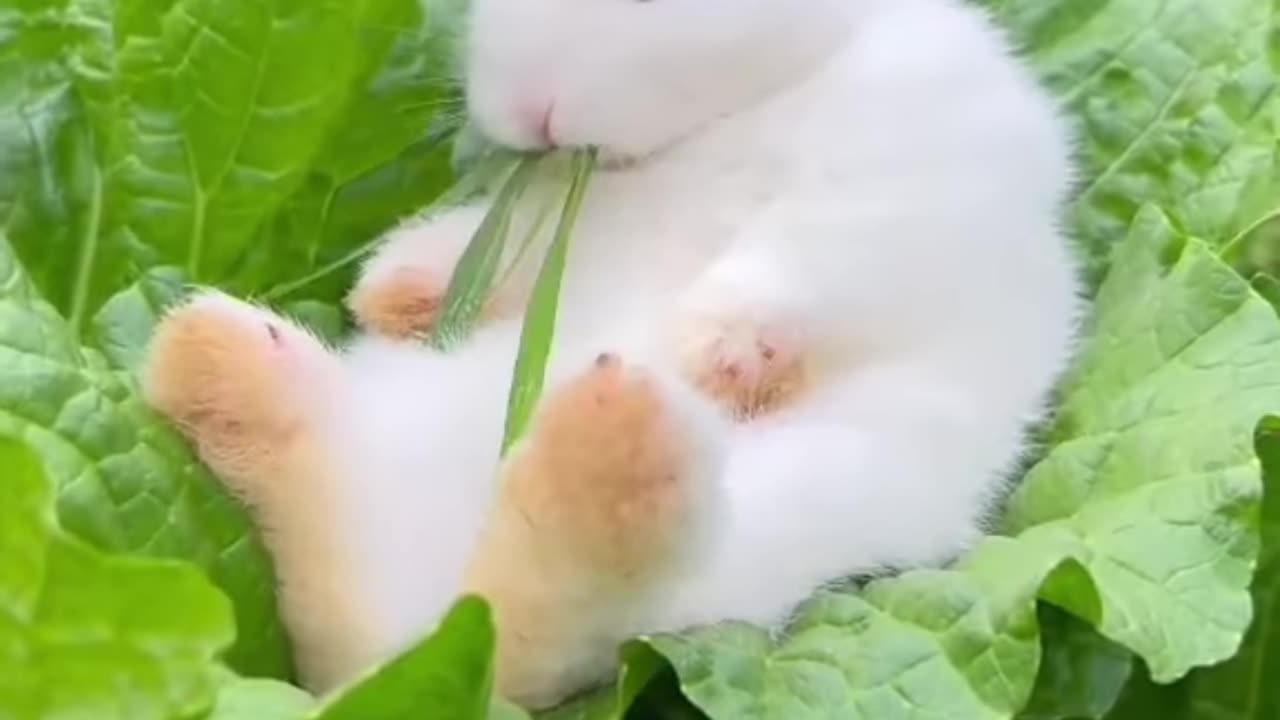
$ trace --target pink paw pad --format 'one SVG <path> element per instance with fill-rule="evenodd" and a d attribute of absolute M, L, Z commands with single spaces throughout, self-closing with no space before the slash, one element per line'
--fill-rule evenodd
<path fill-rule="evenodd" d="M 685 372 L 697 386 L 728 409 L 734 417 L 743 420 L 765 414 L 785 405 L 803 388 L 807 374 L 803 355 L 800 350 L 802 342 L 797 334 L 786 330 L 747 322 L 720 324 L 700 341 L 687 348 L 683 359 Z"/>

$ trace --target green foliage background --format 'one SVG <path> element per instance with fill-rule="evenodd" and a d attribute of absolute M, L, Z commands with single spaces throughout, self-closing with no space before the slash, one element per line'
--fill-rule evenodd
<path fill-rule="evenodd" d="M 26 720 L 75 711 L 94 718 L 519 718 L 519 709 L 490 705 L 492 626 L 484 603 L 463 598 L 433 637 L 345 691 L 317 702 L 287 684 L 292 662 L 274 604 L 270 563 L 242 513 L 177 437 L 142 405 L 131 372 L 158 312 L 194 281 L 269 300 L 335 336 L 347 327 L 337 303 L 369 238 L 449 188 L 458 104 L 448 78 L 457 7 L 439 0 L 0 0 L 0 437 L 0 588 L 0 719 Z M 1062 391 L 1060 408 L 995 534 L 954 568 L 913 573 L 814 598 L 781 645 L 756 628 L 736 625 L 630 643 L 619 685 L 553 712 L 554 717 L 687 716 L 699 711 L 716 718 L 1280 718 L 1280 692 L 1266 682 L 1280 671 L 1280 492 L 1262 496 L 1280 478 L 1280 369 L 1280 219 L 1280 54 L 1277 0 L 985 0 L 1079 122 L 1084 173 L 1072 220 L 1098 293 L 1090 340 Z"/>

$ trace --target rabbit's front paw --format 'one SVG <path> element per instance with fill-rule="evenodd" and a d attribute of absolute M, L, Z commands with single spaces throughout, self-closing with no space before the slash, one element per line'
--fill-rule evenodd
<path fill-rule="evenodd" d="M 360 325 L 366 329 L 381 335 L 394 338 L 407 338 L 427 333 L 433 328 L 442 308 L 449 277 L 425 267 L 405 265 L 366 275 L 355 287 L 348 300 L 348 304 Z"/>
<path fill-rule="evenodd" d="M 321 342 L 303 329 L 270 312 L 214 291 L 201 293 L 168 313 L 159 325 L 150 344 L 143 373 L 143 386 L 148 403 L 175 423 L 197 444 L 203 458 L 221 472 L 237 475 L 295 436 L 313 399 L 324 394 L 322 387 L 336 370 L 337 362 Z"/>

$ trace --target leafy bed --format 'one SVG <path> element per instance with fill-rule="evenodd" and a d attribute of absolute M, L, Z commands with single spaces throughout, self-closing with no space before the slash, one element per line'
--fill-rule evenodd
<path fill-rule="evenodd" d="M 271 594 L 271 565 L 242 514 L 177 438 L 141 405 L 130 373 L 158 311 L 194 280 L 269 299 L 332 334 L 345 330 L 337 300 L 367 239 L 450 186 L 454 95 L 442 84 L 452 8 L 431 0 L 0 0 L 0 437 L 0 706 L 0 717 L 293 719 L 523 716 L 517 708 L 489 705 L 492 623 L 482 601 L 462 599 L 434 636 L 341 693 L 318 702 L 286 683 L 292 665 Z M 1280 285 L 1266 274 L 1280 269 L 1279 75 L 1275 0 L 986 0 L 1081 121 L 1085 174 L 1073 220 L 1098 288 L 1089 341 L 995 534 L 953 568 L 908 574 L 813 598 L 782 643 L 740 624 L 631 642 L 619 685 L 550 713 L 555 717 L 696 716 L 695 707 L 714 718 L 1027 718 L 1103 717 L 1272 718 L 1280 716 L 1280 694 L 1265 681 L 1280 668 L 1280 492 L 1262 497 L 1265 482 L 1279 482 L 1280 398 Z"/>

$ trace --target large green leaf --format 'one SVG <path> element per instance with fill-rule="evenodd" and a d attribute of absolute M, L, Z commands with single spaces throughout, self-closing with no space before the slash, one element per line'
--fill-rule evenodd
<path fill-rule="evenodd" d="M 348 255 L 352 249 L 439 193 L 449 181 L 445 127 L 457 95 L 443 80 L 450 43 L 428 21 L 422 0 L 370 0 L 316 3 L 311 0 L 8 0 L 0 14 L 0 170 L 0 213 L 12 242 L 41 290 L 80 329 L 106 298 L 158 263 L 183 268 L 192 281 L 218 283 L 238 292 L 257 292 L 287 283 Z M 293 288 L 294 298 L 336 299 L 350 275 L 336 272 L 326 283 Z"/>
<path fill-rule="evenodd" d="M 1280 149 L 1274 141 L 1280 134 L 1280 56 L 1275 52 L 1276 0 L 980 0 L 1011 30 L 1078 123 L 1084 172 L 1074 221 L 1097 276 L 1102 270 L 1109 246 L 1122 236 L 1139 208 L 1150 202 L 1164 207 L 1181 229 L 1215 243 L 1228 244 L 1255 230 L 1280 209 Z"/>
<path fill-rule="evenodd" d="M 319 3 L 301 0 L 4 0 L 0 5 L 0 228 L 9 243 L 0 250 L 0 274 L 7 280 L 0 329 L 0 426 L 31 435 L 61 487 L 59 508 L 68 529 L 105 548 L 189 558 L 207 569 L 235 603 L 241 633 L 230 662 L 244 672 L 285 675 L 290 663 L 275 611 L 269 565 L 239 508 L 227 500 L 178 439 L 147 413 L 127 376 L 106 369 L 135 367 L 157 314 L 181 292 L 180 281 L 215 283 L 242 293 L 273 292 L 291 310 L 337 334 L 344 323 L 334 304 L 349 283 L 356 251 L 379 232 L 441 193 L 450 181 L 446 132 L 456 119 L 457 91 L 447 82 L 452 28 L 437 19 L 457 20 L 453 0 L 368 0 Z M 11 248 L 28 271 L 23 280 Z"/>
<path fill-rule="evenodd" d="M 1030 471 L 1008 504 L 1006 524 L 1025 541 L 1069 552 L 1089 571 L 1089 582 L 1065 576 L 1047 588 L 1047 597 L 1096 623 L 1103 634 L 1141 654 L 1161 682 L 1176 679 L 1193 666 L 1215 663 L 1233 655 L 1250 620 L 1249 586 L 1256 554 L 1260 465 L 1252 443 L 1255 425 L 1270 411 L 1280 407 L 1280 337 L 1275 309 L 1201 244 L 1176 234 L 1159 212 L 1141 214 L 1098 296 L 1092 337 L 1061 402 L 1046 458 Z"/>
<path fill-rule="evenodd" d="M 0 686 L 0 717 L 15 720 L 39 720 L 75 717 L 109 720 L 167 720 L 200 716 L 210 708 L 219 679 L 212 659 L 232 639 L 232 612 L 226 600 L 194 568 L 175 562 L 107 556 L 60 531 L 53 516 L 53 488 L 34 454 L 20 443 L 4 438 L 0 442 L 0 484 L 5 502 L 0 503 Z"/>
<path fill-rule="evenodd" d="M 1155 685 L 1144 675 L 1136 677 L 1109 718 L 1113 720 L 1143 720 L 1151 716 L 1173 720 L 1267 720 L 1280 716 L 1280 692 L 1276 691 L 1273 679 L 1280 670 L 1280 514 L 1280 419 L 1271 418 L 1264 424 L 1257 441 L 1266 472 L 1267 487 L 1262 516 L 1263 550 L 1253 588 L 1255 620 L 1238 654 L 1222 664 L 1194 672 L 1184 680 L 1172 686 Z"/>
<path fill-rule="evenodd" d="M 108 367 L 102 354 L 81 346 L 55 309 L 39 297 L 0 235 L 0 434 L 24 438 L 41 456 L 58 489 L 58 514 L 64 528 L 104 549 L 190 560 L 203 568 L 234 601 L 239 637 L 228 660 L 245 673 L 285 675 L 290 667 L 287 643 L 276 612 L 270 563 L 240 508 L 227 498 L 211 475 L 197 463 L 180 437 L 146 409 L 129 377 Z"/>

